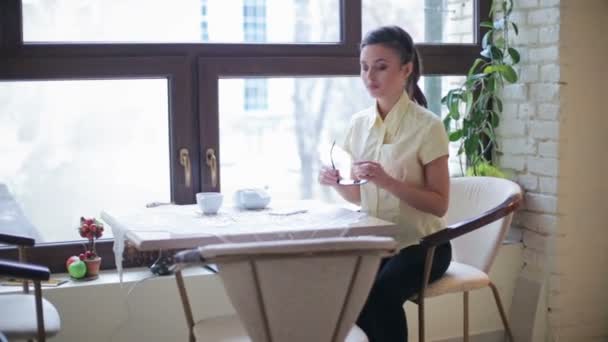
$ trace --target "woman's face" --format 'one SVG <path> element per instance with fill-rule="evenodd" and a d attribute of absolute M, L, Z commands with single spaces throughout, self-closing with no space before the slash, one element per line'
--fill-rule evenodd
<path fill-rule="evenodd" d="M 404 87 L 412 69 L 412 63 L 401 64 L 400 57 L 397 51 L 382 44 L 373 44 L 365 46 L 361 51 L 360 58 L 360 71 L 361 77 L 367 89 L 371 96 L 377 99 L 399 97 L 404 90 Z"/>

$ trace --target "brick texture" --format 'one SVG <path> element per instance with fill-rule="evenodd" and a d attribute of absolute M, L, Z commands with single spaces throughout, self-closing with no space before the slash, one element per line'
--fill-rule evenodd
<path fill-rule="evenodd" d="M 521 185 L 525 192 L 525 204 L 514 219 L 514 226 L 523 230 L 522 238 L 525 249 L 524 258 L 525 272 L 537 273 L 539 278 L 548 277 L 547 307 L 538 309 L 547 313 L 546 341 L 555 341 L 560 340 L 556 325 L 559 320 L 560 308 L 554 305 L 558 300 L 560 275 L 551 273 L 549 258 L 551 241 L 558 236 L 558 190 L 559 164 L 560 76 L 559 45 L 560 21 L 560 1 L 530 0 L 514 1 L 514 15 L 512 19 L 516 20 L 521 32 L 520 36 L 512 38 L 515 46 L 521 53 L 522 59 L 518 67 L 519 77 L 518 83 L 508 86 L 503 93 L 505 100 L 505 110 L 518 110 L 515 118 L 511 113 L 503 115 L 502 127 L 498 132 L 502 153 L 498 159 L 500 166 L 509 170 L 515 180 Z M 523 130 L 525 137 L 518 137 Z"/>
<path fill-rule="evenodd" d="M 605 290 L 608 280 L 603 273 L 595 272 L 596 263 L 603 265 L 608 260 L 605 253 L 607 242 L 605 200 L 603 195 L 608 188 L 602 168 L 608 169 L 601 155 L 606 154 L 602 138 L 594 138 L 606 129 L 600 118 L 604 118 L 603 92 L 594 89 L 604 85 L 607 68 L 602 65 L 602 58 L 608 49 L 602 32 L 608 27 L 604 16 L 608 11 L 608 3 L 604 0 L 520 0 L 515 2 L 514 17 L 523 35 L 512 40 L 522 54 L 519 82 L 504 89 L 505 109 L 516 113 L 505 113 L 503 120 L 504 127 L 498 130 L 502 150 L 499 160 L 501 166 L 510 170 L 513 177 L 525 191 L 525 204 L 514 218 L 514 225 L 522 230 L 524 267 L 521 274 L 534 274 L 546 284 L 546 306 L 537 309 L 545 314 L 543 336 L 534 336 L 534 341 L 608 341 L 608 295 Z M 591 163 L 594 167 L 581 178 L 580 167 Z M 519 137 L 523 129 L 525 136 Z"/>

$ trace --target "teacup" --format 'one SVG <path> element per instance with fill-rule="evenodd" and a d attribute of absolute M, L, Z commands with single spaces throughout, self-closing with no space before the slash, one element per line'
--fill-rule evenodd
<path fill-rule="evenodd" d="M 223 195 L 218 192 L 202 192 L 196 194 L 196 201 L 203 214 L 208 215 L 218 214 L 217 213 L 221 206 L 223 201 Z"/>
<path fill-rule="evenodd" d="M 236 206 L 240 208 L 252 210 L 263 209 L 268 205 L 271 199 L 269 194 L 265 190 L 261 189 L 242 189 L 236 191 L 234 195 L 234 201 Z"/>

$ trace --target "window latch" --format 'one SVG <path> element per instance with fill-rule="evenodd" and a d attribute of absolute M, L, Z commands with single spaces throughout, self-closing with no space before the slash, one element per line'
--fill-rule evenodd
<path fill-rule="evenodd" d="M 217 188 L 217 159 L 215 155 L 215 152 L 213 148 L 208 148 L 206 151 L 206 163 L 210 170 L 211 178 L 211 185 L 213 188 Z"/>
<path fill-rule="evenodd" d="M 183 167 L 184 168 L 184 172 L 185 184 L 186 188 L 191 188 L 191 163 L 188 149 L 186 148 L 181 148 L 179 152 L 180 159 L 180 163 Z"/>

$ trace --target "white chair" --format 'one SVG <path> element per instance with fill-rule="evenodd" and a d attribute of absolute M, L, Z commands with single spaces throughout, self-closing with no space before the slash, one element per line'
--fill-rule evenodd
<path fill-rule="evenodd" d="M 397 245 L 391 237 L 344 237 L 332 238 L 212 245 L 178 253 L 175 258 L 177 263 L 201 262 L 216 264 L 226 291 L 238 315 L 208 319 L 194 324 L 189 303 L 180 270 L 175 273 L 190 334 L 190 340 L 208 341 L 307 342 L 367 341 L 367 336 L 353 324 L 363 306 L 375 277 L 381 259 L 393 253 Z"/>
<path fill-rule="evenodd" d="M 56 309 L 52 304 L 42 297 L 41 280 L 49 280 L 50 272 L 48 268 L 43 266 L 25 263 L 25 246 L 34 246 L 34 239 L 30 237 L 0 233 L 0 242 L 19 246 L 19 262 L 8 260 L 0 259 L 0 275 L 24 280 L 23 293 L 19 294 L 0 294 L 0 342 L 3 336 L 11 340 L 16 339 L 31 339 L 36 338 L 40 341 L 45 341 L 46 337 L 51 337 L 59 332 L 61 324 L 59 315 Z M 34 295 L 29 293 L 29 280 L 34 283 Z"/>
<path fill-rule="evenodd" d="M 469 340 L 468 323 L 468 293 L 473 290 L 487 287 L 491 287 L 507 335 L 513 342 L 513 337 L 496 287 L 489 278 L 488 274 L 500 246 L 511 224 L 513 211 L 518 207 L 522 199 L 522 194 L 519 185 L 509 180 L 490 177 L 462 177 L 451 179 L 450 200 L 447 216 L 448 227 L 423 239 L 421 243 L 428 247 L 425 265 L 424 278 L 421 293 L 412 300 L 418 304 L 419 318 L 419 341 L 425 341 L 424 318 L 424 298 L 459 292 L 463 292 L 464 320 L 464 342 Z M 435 247 L 452 240 L 453 259 L 445 275 L 433 283 L 428 284 L 431 264 Z"/>

